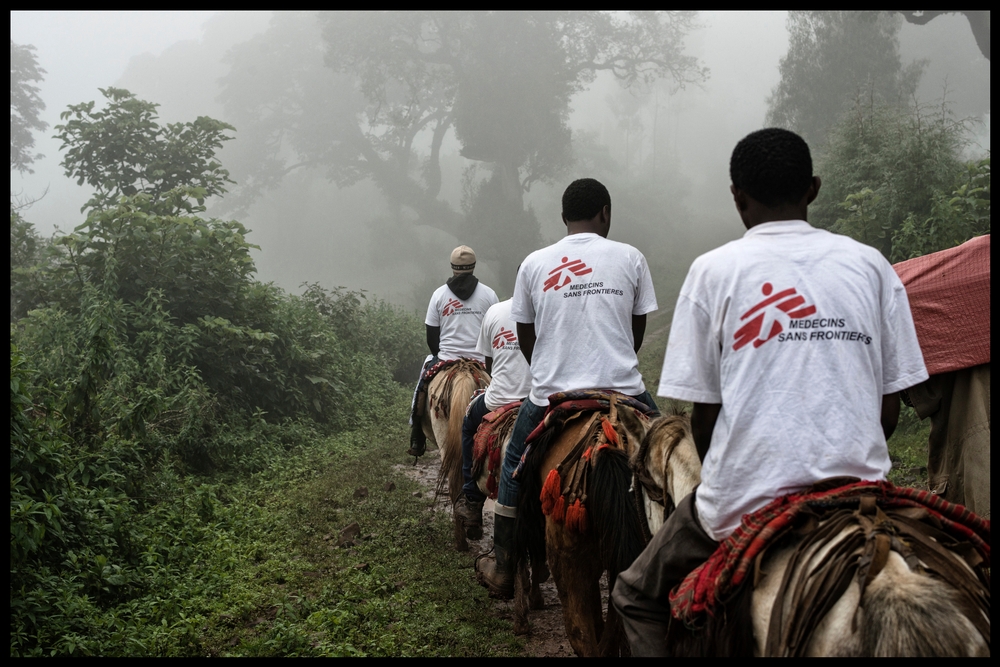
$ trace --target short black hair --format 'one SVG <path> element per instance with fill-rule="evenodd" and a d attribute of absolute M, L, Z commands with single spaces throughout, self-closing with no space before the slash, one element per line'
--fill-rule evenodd
<path fill-rule="evenodd" d="M 610 210 L 611 201 L 609 192 L 603 184 L 593 178 L 585 178 L 573 181 L 564 192 L 562 199 L 562 214 L 566 222 L 570 222 L 593 219 L 607 205 Z"/>
<path fill-rule="evenodd" d="M 811 185 L 813 176 L 811 155 L 807 143 L 796 133 L 781 128 L 768 128 L 753 132 L 742 139 L 733 150 L 730 163 L 730 176 L 734 185 L 765 206 L 774 207 L 780 204 L 791 204 L 798 203 Z"/>

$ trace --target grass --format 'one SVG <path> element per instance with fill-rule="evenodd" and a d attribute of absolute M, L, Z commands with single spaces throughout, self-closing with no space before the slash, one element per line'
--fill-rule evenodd
<path fill-rule="evenodd" d="M 402 390 L 398 400 L 384 413 L 381 426 L 338 436 L 329 442 L 289 459 L 269 478 L 260 478 L 240 502 L 265 506 L 269 529 L 266 544 L 260 545 L 259 562 L 247 562 L 232 576 L 234 587 L 227 600 L 208 615 L 200 643 L 208 655 L 245 656 L 520 656 L 523 643 L 514 637 L 508 623 L 496 618 L 484 590 L 474 582 L 471 556 L 454 551 L 447 514 L 429 511 L 427 499 L 411 495 L 420 488 L 393 466 L 403 462 L 408 395 Z M 361 529 L 356 545 L 336 546 L 342 530 L 355 522 Z M 358 487 L 367 487 L 368 497 L 355 498 Z"/>

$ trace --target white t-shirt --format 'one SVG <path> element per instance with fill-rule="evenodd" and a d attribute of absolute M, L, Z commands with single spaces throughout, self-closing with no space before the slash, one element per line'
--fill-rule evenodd
<path fill-rule="evenodd" d="M 509 403 L 523 399 L 528 396 L 531 386 L 530 369 L 521 351 L 517 336 L 516 325 L 511 316 L 512 301 L 508 299 L 490 307 L 483 321 L 478 343 L 478 352 L 493 359 L 491 377 L 491 381 L 486 390 L 484 400 L 487 408 L 494 410 Z"/>
<path fill-rule="evenodd" d="M 927 378 L 905 290 L 892 267 L 876 249 L 794 220 L 761 224 L 747 231 L 743 237 L 697 258 L 690 268 L 676 305 L 658 393 L 662 396 L 701 403 L 722 404 L 697 490 L 696 507 L 703 528 L 716 540 L 724 539 L 738 527 L 742 517 L 778 497 L 832 476 L 855 476 L 865 480 L 884 480 L 891 464 L 880 421 L 882 396 L 914 385 Z"/>
<path fill-rule="evenodd" d="M 439 350 L 438 359 L 445 361 L 466 357 L 484 361 L 483 355 L 476 350 L 482 321 L 488 309 L 499 301 L 495 291 L 479 281 L 470 298 L 461 301 L 446 284 L 436 289 L 430 300 L 425 320 L 426 325 L 440 328 Z"/>
<path fill-rule="evenodd" d="M 559 391 L 605 388 L 636 396 L 646 391 L 639 372 L 632 331 L 632 315 L 645 315 L 658 307 L 646 259 L 637 249 L 626 244 L 609 240 L 593 233 L 570 234 L 555 244 L 534 252 L 525 259 L 518 273 L 513 297 L 512 316 L 517 323 L 534 324 L 536 339 L 531 362 L 532 384 L 530 399 L 537 406 L 548 406 L 548 395 Z"/>

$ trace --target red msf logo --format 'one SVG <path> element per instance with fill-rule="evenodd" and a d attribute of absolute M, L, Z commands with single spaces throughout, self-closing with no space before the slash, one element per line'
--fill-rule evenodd
<path fill-rule="evenodd" d="M 571 282 L 571 277 L 567 275 L 564 281 L 560 284 L 562 273 L 564 269 L 576 276 L 581 276 L 591 273 L 592 269 L 587 267 L 581 260 L 574 260 L 570 261 L 567 257 L 563 257 L 561 265 L 549 272 L 549 277 L 544 283 L 543 293 L 551 288 L 558 290 L 565 286 Z"/>
<path fill-rule="evenodd" d="M 773 287 L 768 281 L 762 287 L 762 293 L 766 297 L 741 316 L 741 321 L 757 313 L 755 317 L 740 328 L 734 335 L 735 342 L 732 348 L 737 351 L 752 341 L 753 347 L 757 348 L 783 331 L 777 310 L 793 319 L 808 317 L 816 312 L 816 306 L 799 307 L 805 304 L 805 298 L 797 293 L 796 288 L 790 288 L 772 295 Z"/>
<path fill-rule="evenodd" d="M 492 339 L 492 349 L 502 349 L 506 343 L 515 343 L 517 339 L 513 331 L 504 329 L 502 326 L 500 332 Z"/>
<path fill-rule="evenodd" d="M 441 316 L 448 316 L 453 313 L 457 310 L 463 308 L 463 304 L 459 300 L 455 299 L 450 299 L 444 308 Z"/>

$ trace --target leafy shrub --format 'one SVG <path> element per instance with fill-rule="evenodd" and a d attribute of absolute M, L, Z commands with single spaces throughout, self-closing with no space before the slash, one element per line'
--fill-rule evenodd
<path fill-rule="evenodd" d="M 818 199 L 810 208 L 810 221 L 819 226 L 846 235 L 877 248 L 888 258 L 893 256 L 893 240 L 910 214 L 920 219 L 930 216 L 933 196 L 937 192 L 950 191 L 956 174 L 963 169 L 959 156 L 964 126 L 948 118 L 946 110 L 904 109 L 859 100 L 851 111 L 845 114 L 830 132 L 828 143 L 819 157 L 816 172 L 824 178 Z"/>
<path fill-rule="evenodd" d="M 921 217 L 914 213 L 909 214 L 903 224 L 893 237 L 893 263 L 956 246 L 974 237 L 990 233 L 991 202 L 990 197 L 990 157 L 981 160 L 968 163 L 960 174 L 955 189 L 948 194 L 937 192 L 932 196 L 930 216 Z"/>

